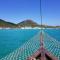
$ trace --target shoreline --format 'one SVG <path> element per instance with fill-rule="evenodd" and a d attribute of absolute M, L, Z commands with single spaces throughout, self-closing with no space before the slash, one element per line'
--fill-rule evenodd
<path fill-rule="evenodd" d="M 27 27 L 15 28 L 4 28 L 0 27 L 0 30 L 4 29 L 8 30 L 9 29 L 42 29 L 38 27 L 31 28 L 33 27 Z M 60 28 L 41 28 L 44 29 L 60 29 Z"/>

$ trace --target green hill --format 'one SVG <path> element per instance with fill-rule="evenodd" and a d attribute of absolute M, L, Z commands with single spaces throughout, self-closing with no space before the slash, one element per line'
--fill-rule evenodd
<path fill-rule="evenodd" d="M 4 27 L 2 28 L 8 27 L 12 27 L 10 28 L 16 27 L 16 24 L 9 22 L 3 21 L 5 20 L 0 19 L 0 27 Z"/>

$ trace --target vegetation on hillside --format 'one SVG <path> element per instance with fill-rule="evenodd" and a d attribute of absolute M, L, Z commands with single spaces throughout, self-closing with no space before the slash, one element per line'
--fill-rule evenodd
<path fill-rule="evenodd" d="M 17 24 L 16 24 L 2 20 L 1 18 L 0 21 L 0 27 L 5 28 L 7 27 L 11 28 L 15 28 L 28 27 L 33 27 L 31 28 L 35 27 L 39 27 L 48 28 L 60 28 L 60 26 L 52 26 L 44 25 L 40 25 L 33 21 L 28 19 L 29 20 L 25 20 Z"/>
<path fill-rule="evenodd" d="M 5 27 L 11 27 L 12 28 L 18 26 L 16 24 L 9 22 L 3 21 L 5 20 L 0 19 L 0 27 L 4 28 Z"/>

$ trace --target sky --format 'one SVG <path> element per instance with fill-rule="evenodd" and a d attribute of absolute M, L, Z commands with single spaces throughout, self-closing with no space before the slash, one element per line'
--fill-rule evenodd
<path fill-rule="evenodd" d="M 0 0 L 0 19 L 2 19 L 9 22 L 18 23 L 24 20 L 29 19 L 30 19 L 38 23 L 38 24 L 42 23 L 39 21 L 41 21 L 40 16 L 40 0 Z M 42 0 L 42 14 L 43 20 L 43 24 L 52 25 L 60 25 L 60 0 Z"/>

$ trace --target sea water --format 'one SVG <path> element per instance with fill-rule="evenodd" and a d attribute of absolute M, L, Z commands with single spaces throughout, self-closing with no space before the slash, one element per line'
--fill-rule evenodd
<path fill-rule="evenodd" d="M 27 29 L 29 30 L 25 29 L 11 29 L 5 30 L 7 29 L 3 29 L 1 30 L 0 31 L 0 58 L 1 58 L 7 55 L 22 45 L 28 40 L 32 37 L 37 34 L 39 30 L 35 30 Z"/>
<path fill-rule="evenodd" d="M 46 29 L 45 32 L 47 33 L 52 37 L 60 42 L 60 29 Z"/>
<path fill-rule="evenodd" d="M 15 50 L 21 46 L 27 41 L 35 35 L 41 30 L 37 29 L 11 29 L 5 30 L 7 29 L 4 29 L 0 30 L 0 58 L 1 58 L 7 55 Z M 60 39 L 60 29 L 46 29 L 43 31 L 49 34 L 49 35 L 59 41 Z"/>

